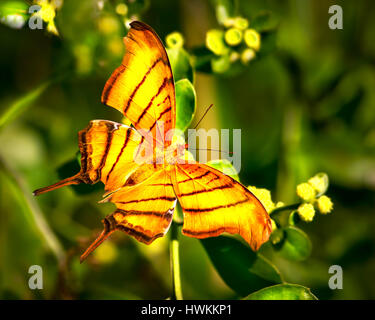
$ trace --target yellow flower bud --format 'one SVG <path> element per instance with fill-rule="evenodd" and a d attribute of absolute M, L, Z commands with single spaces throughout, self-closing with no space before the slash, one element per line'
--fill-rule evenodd
<path fill-rule="evenodd" d="M 261 39 L 260 35 L 256 30 L 252 29 L 247 29 L 244 34 L 244 38 L 245 42 L 248 47 L 253 49 L 257 51 L 260 49 Z"/>
<path fill-rule="evenodd" d="M 229 59 L 231 63 L 232 61 L 232 63 L 240 59 L 240 54 L 236 51 L 232 51 L 230 54 Z"/>
<path fill-rule="evenodd" d="M 296 191 L 297 189 L 297 195 L 302 199 L 306 201 L 311 201 L 315 198 L 316 194 L 316 193 L 313 187 L 308 183 L 302 183 L 298 185 Z"/>
<path fill-rule="evenodd" d="M 51 22 L 55 18 L 56 12 L 55 14 L 55 9 L 53 5 L 47 2 L 40 4 L 41 8 L 36 14 L 37 15 L 41 17 L 45 22 Z"/>
<path fill-rule="evenodd" d="M 116 7 L 116 13 L 120 15 L 124 15 L 123 16 L 127 15 L 128 11 L 128 7 L 127 5 L 123 3 L 119 3 Z"/>
<path fill-rule="evenodd" d="M 317 205 L 320 212 L 320 213 L 325 214 L 327 214 L 331 212 L 333 208 L 333 204 L 331 200 L 328 196 L 322 195 L 324 196 L 319 197 L 317 201 Z"/>
<path fill-rule="evenodd" d="M 252 60 L 255 58 L 256 54 L 254 50 L 249 48 L 248 48 L 244 50 L 243 51 L 241 54 L 241 59 L 242 63 L 246 65 L 247 64 Z"/>
<path fill-rule="evenodd" d="M 328 186 L 328 176 L 324 173 L 321 173 L 317 174 L 308 180 L 308 182 L 315 190 L 318 194 L 322 194 L 327 190 Z"/>
<path fill-rule="evenodd" d="M 237 28 L 241 30 L 243 30 L 247 29 L 249 25 L 249 21 L 245 18 L 241 17 L 236 17 L 234 20 L 234 24 L 233 24 L 235 28 Z"/>
<path fill-rule="evenodd" d="M 272 219 L 271 218 L 271 222 L 272 232 L 276 230 L 277 228 L 276 222 Z"/>
<path fill-rule="evenodd" d="M 248 188 L 254 195 L 254 196 L 258 198 L 258 199 L 262 204 L 268 213 L 272 211 L 275 207 L 275 205 L 272 200 L 270 191 L 264 188 L 257 188 L 254 186 L 249 186 Z"/>
<path fill-rule="evenodd" d="M 280 201 L 276 203 L 275 207 L 278 208 L 285 206 L 286 205 L 282 202 Z"/>
<path fill-rule="evenodd" d="M 166 39 L 166 43 L 168 48 L 179 48 L 183 47 L 184 41 L 184 39 L 181 33 L 177 32 L 174 32 L 167 35 Z"/>
<path fill-rule="evenodd" d="M 234 25 L 235 21 L 235 19 L 233 18 L 227 18 L 223 23 L 226 28 L 228 28 Z"/>
<path fill-rule="evenodd" d="M 315 210 L 313 205 L 309 203 L 304 203 L 300 205 L 297 211 L 301 219 L 306 222 L 311 222 L 313 219 L 315 214 Z"/>
<path fill-rule="evenodd" d="M 238 29 L 234 28 L 229 28 L 225 33 L 225 41 L 231 46 L 235 46 L 241 43 L 242 39 L 242 31 Z"/>
<path fill-rule="evenodd" d="M 59 33 L 54 22 L 54 20 L 53 20 L 49 22 L 47 26 L 47 31 L 57 36 L 59 36 Z"/>
<path fill-rule="evenodd" d="M 229 48 L 225 45 L 224 40 L 224 33 L 222 30 L 212 29 L 213 30 L 209 30 L 206 34 L 206 47 L 210 50 L 217 55 L 222 55 L 226 54 L 229 50 Z"/>

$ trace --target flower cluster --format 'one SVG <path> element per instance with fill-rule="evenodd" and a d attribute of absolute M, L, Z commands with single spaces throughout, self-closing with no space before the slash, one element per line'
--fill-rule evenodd
<path fill-rule="evenodd" d="M 223 73 L 228 70 L 231 65 L 240 60 L 242 64 L 246 65 L 256 57 L 256 52 L 261 48 L 261 35 L 254 29 L 249 27 L 249 21 L 242 17 L 227 18 L 223 23 L 224 29 L 211 29 L 206 34 L 206 46 L 210 51 L 214 53 L 216 57 L 211 62 L 212 71 L 219 73 Z"/>
<path fill-rule="evenodd" d="M 298 185 L 296 189 L 298 197 L 302 200 L 300 203 L 290 205 L 286 205 L 282 202 L 275 203 L 272 199 L 270 191 L 263 188 L 257 188 L 253 186 L 248 187 L 249 191 L 253 193 L 263 205 L 266 210 L 271 216 L 272 230 L 275 231 L 280 225 L 280 219 L 276 216 L 276 212 L 289 210 L 293 210 L 290 215 L 288 224 L 294 225 L 296 217 L 306 222 L 311 222 L 313 219 L 317 210 L 322 214 L 329 214 L 333 209 L 333 204 L 330 198 L 323 194 L 327 191 L 328 185 L 328 176 L 322 172 L 307 180 L 309 182 L 304 182 Z M 276 243 L 282 238 L 274 239 Z M 275 212 L 275 216 L 271 215 Z"/>
<path fill-rule="evenodd" d="M 326 191 L 328 187 L 328 179 L 327 175 L 323 173 L 319 173 L 313 177 L 308 180 L 308 182 L 303 182 L 297 186 L 296 190 L 298 197 L 302 199 L 303 203 L 299 206 L 297 211 L 300 218 L 306 222 L 310 222 L 314 219 L 316 209 L 322 214 L 327 214 L 331 212 L 333 208 L 333 204 L 331 200 L 327 195 L 323 195 Z"/>
<path fill-rule="evenodd" d="M 56 11 L 60 6 L 61 8 L 62 1 L 54 0 L 50 1 L 46 0 L 36 0 L 35 3 L 36 4 L 40 6 L 40 10 L 34 13 L 32 16 L 37 16 L 41 18 L 47 25 L 47 31 L 57 36 L 59 35 L 59 33 L 56 27 L 55 22 Z"/>

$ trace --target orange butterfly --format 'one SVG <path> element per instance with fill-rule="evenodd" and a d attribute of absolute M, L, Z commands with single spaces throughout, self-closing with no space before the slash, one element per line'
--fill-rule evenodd
<path fill-rule="evenodd" d="M 81 169 L 78 174 L 47 187 L 36 190 L 33 195 L 38 195 L 67 185 L 83 183 L 92 184 L 100 181 L 104 182 L 106 192 L 102 202 L 110 201 L 116 204 L 117 210 L 103 220 L 104 230 L 100 235 L 81 257 L 81 262 L 115 230 L 121 230 L 142 242 L 149 244 L 166 233 L 170 226 L 177 199 L 181 205 L 184 217 L 182 233 L 188 236 L 199 238 L 213 237 L 225 232 L 241 235 L 255 251 L 269 238 L 271 231 L 271 223 L 268 214 L 258 199 L 245 187 L 230 177 L 213 168 L 201 163 L 180 161 L 184 155 L 184 145 L 181 153 L 181 146 L 176 146 L 162 134 L 175 128 L 176 118 L 176 106 L 174 82 L 168 56 L 157 34 L 148 25 L 134 20 L 124 42 L 127 50 L 123 58 L 122 64 L 116 69 L 107 82 L 102 93 L 102 102 L 121 111 L 134 127 L 104 120 L 93 120 L 86 129 L 79 132 L 79 147 L 81 154 Z M 152 145 L 152 152 L 147 156 L 143 150 Z"/>

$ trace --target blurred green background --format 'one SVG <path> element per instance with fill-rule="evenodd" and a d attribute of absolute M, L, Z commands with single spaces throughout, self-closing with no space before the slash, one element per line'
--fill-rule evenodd
<path fill-rule="evenodd" d="M 63 188 L 34 199 L 31 193 L 35 189 L 59 180 L 58 172 L 69 171 L 76 173 L 77 132 L 85 127 L 91 119 L 122 120 L 119 112 L 100 103 L 101 92 L 110 74 L 120 63 L 123 53 L 122 38 L 126 33 L 125 22 L 129 19 L 137 18 L 151 25 L 164 41 L 167 34 L 178 30 L 184 37 L 186 51 L 204 45 L 207 30 L 218 27 L 213 1 L 192 0 L 122 1 L 65 0 L 60 2 L 55 21 L 59 36 L 45 30 L 17 29 L 0 23 L 0 117 L 0 299 L 17 299 L 69 298 L 78 299 L 164 299 L 170 296 L 171 286 L 169 264 L 168 235 L 147 246 L 122 233 L 116 233 L 98 249 L 92 257 L 80 266 L 79 256 L 102 227 L 100 220 L 115 209 L 112 204 L 97 204 L 103 192 L 102 184 L 79 189 Z M 212 102 L 215 106 L 200 125 L 204 128 L 242 128 L 242 164 L 240 179 L 246 185 L 253 185 L 271 190 L 274 200 L 292 203 L 296 200 L 295 186 L 319 172 L 326 172 L 331 180 L 328 194 L 334 202 L 334 211 L 326 216 L 317 216 L 312 223 L 299 226 L 310 236 L 313 246 L 311 257 L 302 262 L 292 262 L 279 256 L 264 246 L 263 250 L 283 274 L 286 281 L 308 286 L 319 299 L 375 299 L 375 293 L 375 101 L 375 1 L 306 0 L 272 1 L 250 0 L 238 2 L 238 13 L 250 20 L 262 11 L 270 12 L 277 22 L 274 47 L 266 53 L 262 53 L 240 72 L 231 75 L 197 72 L 194 81 L 197 97 L 197 112 L 198 118 Z M 238 297 L 221 279 L 198 240 L 181 236 L 181 272 L 184 297 L 190 299 L 230 299 Z M 334 4 L 342 5 L 344 15 L 344 30 L 328 29 L 328 8 Z M 344 290 L 330 290 L 328 286 L 328 268 L 335 263 L 343 267 Z M 44 274 L 44 289 L 31 291 L 27 286 L 30 265 L 42 265 Z M 126 3 L 129 11 L 125 15 L 117 10 L 119 3 Z"/>

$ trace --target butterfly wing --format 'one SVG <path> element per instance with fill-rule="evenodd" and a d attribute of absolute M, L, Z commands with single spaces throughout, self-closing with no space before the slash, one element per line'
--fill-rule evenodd
<path fill-rule="evenodd" d="M 123 186 L 129 174 L 140 165 L 134 160 L 138 150 L 142 149 L 142 145 L 148 144 L 148 140 L 143 140 L 141 145 L 142 137 L 134 128 L 111 121 L 101 120 L 94 120 L 89 123 L 88 127 L 79 132 L 79 147 L 81 155 L 81 169 L 79 173 L 72 177 L 63 180 L 53 185 L 36 190 L 33 194 L 37 195 L 59 188 L 66 185 L 83 183 L 92 184 L 101 181 L 105 184 L 105 190 L 108 192 L 115 190 Z"/>
<path fill-rule="evenodd" d="M 143 164 L 131 174 L 122 188 L 106 197 L 102 202 L 112 201 L 117 207 L 115 212 L 108 216 L 103 220 L 104 226 L 104 230 L 100 235 L 81 257 L 81 262 L 115 230 L 120 230 L 132 236 L 143 243 L 149 244 L 159 237 L 163 236 L 169 229 L 177 199 L 174 192 L 169 172 L 161 165 Z"/>
<path fill-rule="evenodd" d="M 241 235 L 253 250 L 258 250 L 261 245 L 268 240 L 271 230 L 271 222 L 268 214 L 260 202 L 249 190 L 233 179 L 219 171 L 206 165 L 198 163 L 191 164 L 177 164 L 171 176 L 175 192 L 183 210 L 184 216 L 183 234 L 197 238 L 203 238 L 217 236 L 224 232 Z"/>
<path fill-rule="evenodd" d="M 141 22 L 135 21 L 131 23 L 131 28 L 124 40 L 126 51 L 121 65 L 116 69 L 107 82 L 102 93 L 102 102 L 121 111 L 132 123 L 136 129 L 148 130 L 152 133 L 153 137 L 157 139 L 159 133 L 166 132 L 170 129 L 175 128 L 175 91 L 172 72 L 166 51 L 157 34 L 147 25 Z M 161 122 L 164 122 L 164 132 L 161 126 Z"/>

